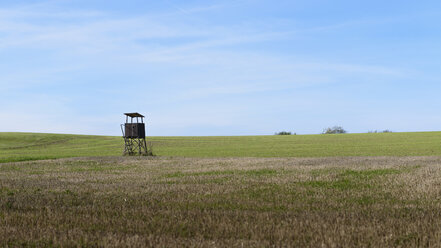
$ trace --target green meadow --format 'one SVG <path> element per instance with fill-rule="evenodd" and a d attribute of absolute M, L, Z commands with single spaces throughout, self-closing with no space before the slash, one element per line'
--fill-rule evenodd
<path fill-rule="evenodd" d="M 14 133 L 0 133 L 0 247 L 441 247 L 441 201 L 439 190 L 441 183 L 441 132 L 422 132 L 418 133 L 381 133 L 324 135 L 200 137 L 148 137 L 156 157 L 122 157 L 123 141 L 121 137 L 54 134 Z"/>
<path fill-rule="evenodd" d="M 199 157 L 331 157 L 354 156 L 436 156 L 441 155 L 441 132 L 417 132 L 413 133 L 367 133 L 363 134 L 311 135 L 298 135 L 280 136 L 276 135 L 258 136 L 165 137 L 148 137 L 147 140 L 151 142 L 154 154 L 158 156 Z M 0 133 L 0 162 L 7 162 L 76 157 L 99 156 L 121 156 L 123 149 L 123 141 L 121 137 L 113 136 L 99 136 L 31 133 Z"/>

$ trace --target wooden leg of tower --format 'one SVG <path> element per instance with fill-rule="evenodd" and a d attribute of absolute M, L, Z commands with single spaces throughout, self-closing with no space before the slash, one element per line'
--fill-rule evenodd
<path fill-rule="evenodd" d="M 123 155 L 148 155 L 148 150 L 146 140 L 141 138 L 136 138 L 132 139 L 128 138 L 124 138 L 124 140 L 125 146 Z"/>
<path fill-rule="evenodd" d="M 133 139 L 128 139 L 127 148 L 127 154 L 130 155 L 134 155 L 134 143 Z"/>

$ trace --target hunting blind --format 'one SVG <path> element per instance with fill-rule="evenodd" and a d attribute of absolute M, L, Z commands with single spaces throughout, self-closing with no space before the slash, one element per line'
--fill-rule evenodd
<path fill-rule="evenodd" d="M 124 155 L 146 155 L 148 154 L 146 141 L 145 136 L 145 131 L 144 116 L 136 112 L 134 113 L 124 113 L 126 120 L 124 124 L 121 124 L 121 130 L 123 135 L 125 146 L 124 151 Z M 128 121 L 130 117 L 130 122 Z"/>

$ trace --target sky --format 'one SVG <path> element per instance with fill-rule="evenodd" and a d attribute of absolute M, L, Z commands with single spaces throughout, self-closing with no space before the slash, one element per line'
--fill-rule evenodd
<path fill-rule="evenodd" d="M 154 136 L 257 135 L 270 135 L 279 131 L 289 131 L 301 134 L 319 134 L 325 128 L 337 125 L 352 133 L 389 129 L 396 132 L 441 130 L 441 1 L 414 1 L 292 0 L 288 1 L 242 0 L 205 1 L 149 0 L 0 0 L 0 132 L 30 132 L 119 135 L 124 112 L 139 112 L 147 116 L 147 134 Z"/>

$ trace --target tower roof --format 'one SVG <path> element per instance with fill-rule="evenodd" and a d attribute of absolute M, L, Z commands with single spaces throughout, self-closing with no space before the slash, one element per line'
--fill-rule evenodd
<path fill-rule="evenodd" d="M 132 113 L 124 113 L 124 115 L 134 118 L 135 117 L 145 117 L 143 115 L 136 112 Z"/>

